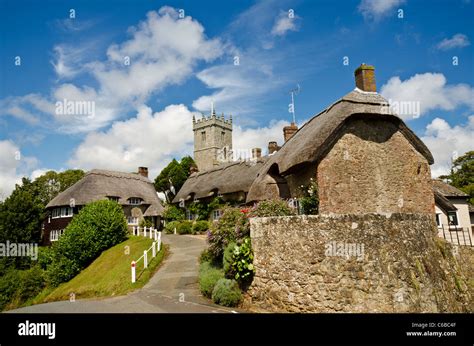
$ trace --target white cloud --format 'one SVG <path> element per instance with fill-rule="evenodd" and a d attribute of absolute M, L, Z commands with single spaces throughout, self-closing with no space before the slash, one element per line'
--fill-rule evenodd
<path fill-rule="evenodd" d="M 37 166 L 37 162 L 36 158 L 23 156 L 20 149 L 16 144 L 9 140 L 0 140 L 0 200 L 3 200 L 8 197 L 13 190 L 16 184 L 21 183 L 21 178 L 24 176 L 29 176 L 29 173 Z"/>
<path fill-rule="evenodd" d="M 448 174 L 450 170 L 453 153 L 455 153 L 459 156 L 463 155 L 466 151 L 474 150 L 473 142 L 474 134 L 474 115 L 471 115 L 465 125 L 457 125 L 452 127 L 443 119 L 439 118 L 435 118 L 431 123 L 427 125 L 425 135 L 421 138 L 433 154 L 435 162 L 431 168 L 432 176 L 437 177 L 443 174 Z"/>
<path fill-rule="evenodd" d="M 288 31 L 296 31 L 298 30 L 297 21 L 299 17 L 293 14 L 291 16 L 293 17 L 290 17 L 290 13 L 287 11 L 280 11 L 280 13 L 276 19 L 272 29 L 271 34 L 275 36 L 281 36 L 285 35 Z"/>
<path fill-rule="evenodd" d="M 392 10 L 406 1 L 404 0 L 362 0 L 358 7 L 359 12 L 363 15 L 365 19 L 377 21 L 386 16 L 389 15 Z"/>
<path fill-rule="evenodd" d="M 444 75 L 440 73 L 425 73 L 423 74 L 417 74 L 403 81 L 397 76 L 390 78 L 386 84 L 382 86 L 380 93 L 388 100 L 392 103 L 397 102 L 419 102 L 420 108 L 420 116 L 433 109 L 452 110 L 463 105 L 467 106 L 471 109 L 474 109 L 474 88 L 466 84 L 448 84 Z M 402 114 L 399 115 L 406 120 L 417 116 L 412 114 Z"/>
<path fill-rule="evenodd" d="M 439 42 L 436 47 L 441 50 L 449 50 L 455 48 L 462 48 L 470 45 L 470 42 L 467 36 L 463 34 L 460 33 L 456 34 L 451 38 L 449 39 L 446 38 Z"/>
<path fill-rule="evenodd" d="M 4 113 L 32 121 L 34 114 L 41 112 L 59 122 L 58 130 L 69 133 L 94 131 L 121 117 L 146 102 L 151 95 L 160 91 L 167 86 L 181 83 L 191 75 L 197 63 L 202 61 L 209 62 L 220 56 L 224 50 L 219 39 L 207 39 L 202 24 L 190 17 L 179 18 L 176 9 L 166 6 L 157 11 L 149 11 L 147 18 L 134 27 L 129 28 L 130 38 L 122 43 L 114 44 L 107 49 L 107 60 L 86 62 L 88 46 L 78 48 L 62 45 L 55 46 L 56 58 L 52 65 L 60 78 L 73 77 L 84 71 L 90 73 L 97 83 L 97 88 L 86 85 L 80 86 L 70 83 L 60 85 L 52 89 L 49 96 L 36 96 L 40 99 L 30 100 L 18 97 L 8 102 L 13 102 L 16 108 L 1 106 Z M 54 104 L 64 100 L 95 102 L 96 113 L 94 117 L 83 116 L 79 114 L 66 117 L 56 115 Z M 124 64 L 129 57 L 130 65 Z"/>
<path fill-rule="evenodd" d="M 139 166 L 148 166 L 151 180 L 155 177 L 164 166 L 174 157 L 178 159 L 185 155 L 192 153 L 193 138 L 192 125 L 192 113 L 183 105 L 170 105 L 160 112 L 153 113 L 149 107 L 140 107 L 137 116 L 124 121 L 116 121 L 107 132 L 91 132 L 76 149 L 69 163 L 70 166 L 85 169 L 101 168 L 129 172 L 135 172 Z"/>
<path fill-rule="evenodd" d="M 267 127 L 251 128 L 244 128 L 234 125 L 233 130 L 233 150 L 246 152 L 254 148 L 262 148 L 262 155 L 266 155 L 268 152 L 268 143 L 271 141 L 276 141 L 280 147 L 283 143 L 283 127 L 289 125 L 289 123 L 280 119 L 279 121 L 272 121 Z"/>

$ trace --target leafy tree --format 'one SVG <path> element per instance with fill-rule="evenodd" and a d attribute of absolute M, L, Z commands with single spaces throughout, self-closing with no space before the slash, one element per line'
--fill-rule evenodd
<path fill-rule="evenodd" d="M 37 192 L 44 205 L 45 205 L 51 200 L 55 197 L 61 192 L 65 190 L 74 184 L 81 179 L 82 179 L 85 173 L 81 170 L 66 170 L 66 171 L 58 173 L 54 171 L 49 171 L 37 178 L 34 182 L 38 189 Z"/>
<path fill-rule="evenodd" d="M 165 208 L 163 215 L 164 219 L 168 222 L 175 221 L 181 221 L 185 219 L 185 214 L 183 210 L 179 208 L 174 205 L 168 204 Z"/>
<path fill-rule="evenodd" d="M 474 151 L 469 151 L 464 154 L 453 161 L 451 171 L 449 175 L 443 175 L 438 178 L 445 180 L 450 184 L 458 188 L 470 196 L 469 202 L 474 205 Z"/>
<path fill-rule="evenodd" d="M 194 160 L 191 157 L 187 156 L 182 158 L 180 162 L 174 159 L 165 167 L 155 179 L 154 185 L 156 190 L 165 194 L 167 202 L 170 203 L 182 186 L 190 174 L 190 170 L 191 166 L 195 166 Z M 173 185 L 173 189 L 171 188 Z"/>

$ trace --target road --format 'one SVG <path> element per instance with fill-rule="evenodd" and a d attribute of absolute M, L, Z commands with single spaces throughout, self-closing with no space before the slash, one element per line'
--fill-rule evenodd
<path fill-rule="evenodd" d="M 200 294 L 198 284 L 198 272 L 199 268 L 198 257 L 206 245 L 204 236 L 192 235 L 163 235 L 163 242 L 170 245 L 170 253 L 158 271 L 143 288 L 122 296 L 110 298 L 76 300 L 75 302 L 61 301 L 35 305 L 14 310 L 7 312 L 20 313 L 227 313 L 235 311 L 233 310 L 213 304 Z"/>

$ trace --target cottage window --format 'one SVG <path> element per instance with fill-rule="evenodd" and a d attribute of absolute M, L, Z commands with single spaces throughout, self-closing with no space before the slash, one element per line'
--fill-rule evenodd
<path fill-rule="evenodd" d="M 437 212 L 435 216 L 436 218 L 436 223 L 438 227 L 441 227 L 440 216 L 439 212 L 438 214 Z"/>
<path fill-rule="evenodd" d="M 448 222 L 450 226 L 459 226 L 457 214 L 456 212 L 448 212 Z"/>
<path fill-rule="evenodd" d="M 58 241 L 60 237 L 64 234 L 64 229 L 60 230 L 52 230 L 50 233 L 50 240 L 51 242 L 56 241 Z"/>
<path fill-rule="evenodd" d="M 107 198 L 112 201 L 114 201 L 118 203 L 120 198 L 121 197 L 112 196 L 108 196 Z"/>
<path fill-rule="evenodd" d="M 130 205 L 140 205 L 142 201 L 142 199 L 141 198 L 131 197 L 133 198 L 129 198 L 129 200 L 128 200 Z"/>
<path fill-rule="evenodd" d="M 63 207 L 59 208 L 56 208 L 52 210 L 52 218 L 55 219 L 53 218 L 72 217 L 73 215 L 73 208 L 69 207 Z"/>
<path fill-rule="evenodd" d="M 220 219 L 222 215 L 222 211 L 220 210 L 214 210 L 213 213 L 213 220 L 218 220 Z"/>
<path fill-rule="evenodd" d="M 131 225 L 138 225 L 138 217 L 135 217 L 129 216 L 127 219 L 128 224 Z"/>

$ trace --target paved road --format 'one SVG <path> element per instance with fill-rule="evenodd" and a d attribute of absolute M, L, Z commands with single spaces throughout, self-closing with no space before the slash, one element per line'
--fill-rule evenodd
<path fill-rule="evenodd" d="M 10 311 L 8 312 L 29 313 L 92 313 L 96 312 L 113 313 L 210 313 L 231 312 L 232 310 L 213 304 L 201 295 L 198 288 L 198 257 L 206 245 L 204 236 L 178 235 L 163 235 L 163 242 L 170 245 L 170 254 L 157 272 L 143 288 L 126 295 L 112 298 L 75 300 L 75 302 L 63 301 L 35 305 Z"/>

